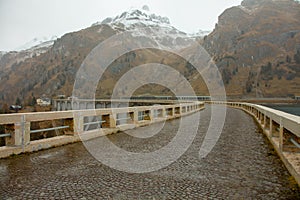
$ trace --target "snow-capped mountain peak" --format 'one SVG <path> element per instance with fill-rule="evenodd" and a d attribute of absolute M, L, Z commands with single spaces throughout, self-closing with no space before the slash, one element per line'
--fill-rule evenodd
<path fill-rule="evenodd" d="M 167 17 L 163 17 L 150 12 L 150 8 L 146 5 L 141 8 L 143 9 L 132 8 L 113 18 L 107 18 L 102 21 L 103 22 L 98 22 L 92 25 L 105 24 L 114 25 L 123 24 L 125 27 L 125 29 L 128 29 L 137 24 L 143 24 L 147 26 L 156 26 L 167 27 L 172 28 L 172 27 L 168 18 Z"/>
<path fill-rule="evenodd" d="M 149 9 L 144 10 L 134 9 L 134 8 L 130 10 L 122 13 L 121 15 L 116 17 L 113 21 L 114 22 L 120 22 L 131 21 L 135 22 L 137 20 L 148 23 L 150 22 L 151 23 L 170 25 L 170 22 L 168 18 L 166 17 L 162 17 L 153 13 L 150 13 Z"/>

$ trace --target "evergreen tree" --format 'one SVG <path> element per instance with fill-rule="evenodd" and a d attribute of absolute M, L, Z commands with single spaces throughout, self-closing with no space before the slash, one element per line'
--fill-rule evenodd
<path fill-rule="evenodd" d="M 16 104 L 17 105 L 21 105 L 21 101 L 19 97 L 17 97 L 15 105 Z"/>
<path fill-rule="evenodd" d="M 297 50 L 297 52 L 294 56 L 294 59 L 297 64 L 300 64 L 300 50 Z"/>

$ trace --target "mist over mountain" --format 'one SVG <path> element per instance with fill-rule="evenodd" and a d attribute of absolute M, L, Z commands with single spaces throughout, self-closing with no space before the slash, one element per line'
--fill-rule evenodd
<path fill-rule="evenodd" d="M 183 41 L 187 38 L 193 38 L 201 44 L 206 49 L 218 66 L 223 78 L 227 93 L 231 97 L 241 98 L 250 97 L 287 97 L 299 94 L 300 84 L 300 68 L 299 64 L 300 52 L 300 4 L 292 0 L 244 0 L 241 5 L 229 8 L 220 15 L 214 30 L 210 33 L 201 31 L 193 35 L 187 34 L 173 27 L 168 18 L 151 13 L 149 8 L 145 6 L 141 9 L 133 9 L 126 11 L 115 17 L 109 17 L 101 22 L 97 22 L 87 28 L 74 32 L 68 33 L 59 38 L 45 42 L 49 45 L 35 46 L 26 50 L 10 52 L 0 52 L 0 105 L 13 104 L 18 97 L 24 105 L 30 103 L 34 97 L 45 95 L 51 97 L 61 94 L 71 97 L 76 73 L 86 56 L 101 42 L 115 34 L 130 30 L 149 27 L 159 29 L 164 28 L 160 40 L 173 41 Z M 143 63 L 155 62 L 173 66 L 181 72 L 191 84 L 198 95 L 209 95 L 207 88 L 195 70 L 187 63 L 167 53 L 150 50 L 141 52 L 132 52 L 123 56 L 115 61 L 105 75 L 97 90 L 97 97 L 109 97 L 116 82 L 126 70 Z M 166 89 L 153 84 L 140 89 L 139 94 L 148 93 L 166 95 L 170 94 Z"/>

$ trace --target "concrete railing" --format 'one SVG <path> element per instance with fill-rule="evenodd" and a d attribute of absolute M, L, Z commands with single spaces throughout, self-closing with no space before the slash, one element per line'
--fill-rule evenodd
<path fill-rule="evenodd" d="M 287 168 L 294 177 L 300 186 L 300 143 L 300 117 L 280 111 L 267 107 L 259 105 L 247 103 L 233 102 L 221 102 L 215 101 L 217 102 L 206 102 L 212 104 L 225 104 L 228 106 L 241 109 L 253 116 L 267 137 L 274 147 L 274 148 Z"/>
<path fill-rule="evenodd" d="M 126 107 L 143 106 L 147 106 L 155 104 L 162 104 L 166 105 L 179 103 L 178 102 L 178 100 L 158 99 L 148 100 L 150 99 L 95 99 L 73 99 L 75 100 L 69 99 L 53 99 L 52 102 L 52 111 L 60 111 L 75 110 L 94 109 L 94 108 L 98 109 L 115 107 Z M 191 100 L 185 99 L 187 100 L 180 100 L 180 102 L 192 102 L 196 100 Z"/>
<path fill-rule="evenodd" d="M 75 98 L 65 99 L 52 99 L 52 111 L 60 111 L 90 109 L 96 108 L 97 109 L 115 107 L 128 107 L 128 106 L 132 107 L 137 105 L 142 106 L 140 105 L 147 106 L 152 105 L 156 103 L 159 104 L 176 104 L 179 100 L 180 102 L 203 101 L 208 101 L 212 98 L 209 96 L 178 96 L 174 97 L 168 96 L 141 96 L 137 97 L 124 97 L 120 99 L 79 99 Z"/>
<path fill-rule="evenodd" d="M 82 140 L 86 140 L 123 130 L 131 129 L 136 127 L 148 125 L 157 122 L 176 118 L 196 112 L 204 108 L 204 103 L 200 102 L 191 102 L 187 103 L 167 105 L 141 106 L 135 107 L 98 109 L 90 110 L 79 110 L 55 112 L 20 113 L 18 114 L 6 114 L 0 115 L 0 126 L 4 127 L 5 133 L 0 135 L 0 137 L 5 137 L 5 146 L 0 147 L 0 157 L 6 157 L 13 154 L 18 154 L 24 152 L 29 152 L 75 142 Z M 49 131 L 60 131 L 64 133 L 54 137 L 31 141 L 32 134 L 48 132 Z M 47 123 L 50 125 L 39 129 L 34 128 L 31 124 L 41 122 L 50 122 L 55 120 L 59 120 L 60 124 L 59 126 L 53 126 L 53 123 Z"/>

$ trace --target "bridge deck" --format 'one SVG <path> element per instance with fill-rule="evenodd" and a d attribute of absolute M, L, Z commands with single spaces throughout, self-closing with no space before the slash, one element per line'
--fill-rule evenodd
<path fill-rule="evenodd" d="M 240 110 L 229 108 L 221 137 L 212 152 L 205 158 L 200 161 L 198 153 L 210 120 L 210 111 L 209 107 L 201 112 L 201 121 L 197 136 L 188 151 L 174 163 L 167 167 L 158 171 L 144 174 L 131 174 L 114 170 L 98 162 L 87 152 L 82 144 L 78 143 L 26 155 L 20 155 L 12 158 L 0 160 L 0 199 L 12 198 L 17 199 L 34 199 L 38 198 L 53 199 L 71 198 L 100 199 L 199 199 L 210 198 L 219 199 L 300 199 L 300 191 L 297 185 L 284 166 L 261 131 L 250 116 Z M 149 139 L 134 139 L 123 133 L 108 136 L 113 142 L 124 149 L 132 151 L 152 151 L 158 149 L 167 144 L 174 135 L 179 121 L 177 120 L 167 121 L 162 133 Z M 142 131 L 152 126 L 138 129 Z M 193 119 L 193 115 L 186 117 Z"/>

